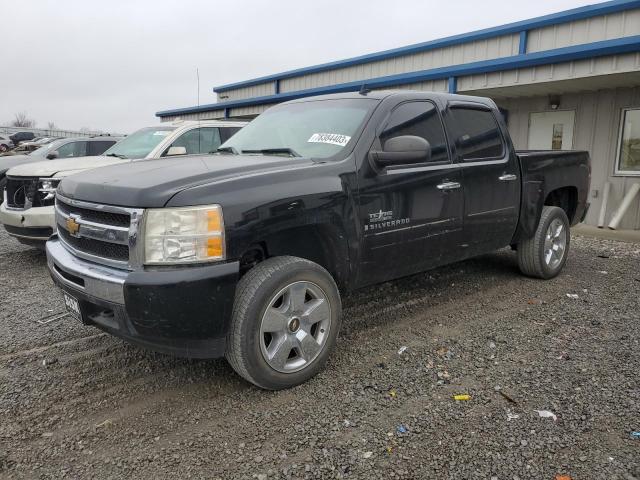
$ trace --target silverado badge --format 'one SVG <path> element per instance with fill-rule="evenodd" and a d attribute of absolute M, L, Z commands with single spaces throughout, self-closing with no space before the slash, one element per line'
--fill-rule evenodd
<path fill-rule="evenodd" d="M 373 230 L 395 230 L 399 227 L 407 225 L 410 223 L 410 218 L 394 219 L 394 211 L 383 211 L 381 208 L 379 212 L 369 213 L 369 223 L 364 225 L 364 231 L 367 232 Z"/>
<path fill-rule="evenodd" d="M 76 218 L 70 217 L 66 219 L 66 226 L 69 233 L 73 236 L 75 236 L 78 232 L 80 228 L 80 224 L 76 222 Z"/>

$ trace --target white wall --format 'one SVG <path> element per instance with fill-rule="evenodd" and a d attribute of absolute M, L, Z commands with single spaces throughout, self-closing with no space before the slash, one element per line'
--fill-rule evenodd
<path fill-rule="evenodd" d="M 531 30 L 528 35 L 527 53 L 529 53 L 611 39 L 638 35 L 640 28 L 640 9 L 634 9 L 575 21 Z"/>

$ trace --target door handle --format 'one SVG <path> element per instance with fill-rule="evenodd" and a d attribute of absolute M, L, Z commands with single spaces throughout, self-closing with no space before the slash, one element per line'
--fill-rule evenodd
<path fill-rule="evenodd" d="M 513 181 L 517 179 L 517 176 L 513 174 L 504 174 L 498 178 L 501 181 Z"/>
<path fill-rule="evenodd" d="M 457 182 L 444 182 L 436 186 L 438 189 L 444 191 L 457 189 L 461 187 L 461 184 Z"/>

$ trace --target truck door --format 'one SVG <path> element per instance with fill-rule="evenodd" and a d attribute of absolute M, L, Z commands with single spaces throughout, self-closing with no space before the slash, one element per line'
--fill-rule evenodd
<path fill-rule="evenodd" d="M 380 168 L 370 156 L 362 161 L 358 177 L 359 199 L 359 218 L 363 233 L 359 284 L 364 285 L 382 281 L 417 272 L 448 261 L 448 257 L 455 254 L 462 228 L 463 194 L 459 168 L 451 162 L 448 145 L 439 109 L 431 101 L 407 101 L 396 106 L 382 127 L 378 131 L 371 150 L 382 150 L 387 141 L 397 136 L 408 135 L 418 136 L 427 140 L 432 148 L 429 162 Z"/>
<path fill-rule="evenodd" d="M 465 200 L 464 215 L 464 240 L 469 256 L 487 252 L 508 245 L 516 229 L 520 204 L 520 174 L 517 158 L 502 132 L 501 127 L 506 131 L 504 124 L 499 122 L 495 115 L 495 111 L 484 105 L 452 102 L 447 117 L 448 131 L 452 134 L 456 153 L 456 160 L 462 168 L 462 179 Z"/>

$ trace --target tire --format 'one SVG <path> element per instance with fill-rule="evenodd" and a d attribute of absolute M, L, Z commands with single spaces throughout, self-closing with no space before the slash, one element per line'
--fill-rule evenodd
<path fill-rule="evenodd" d="M 8 152 L 9 148 L 8 146 L 4 144 L 0 144 L 0 153 Z"/>
<path fill-rule="evenodd" d="M 324 268 L 308 260 L 289 256 L 269 258 L 253 268 L 240 280 L 236 292 L 230 329 L 227 338 L 226 358 L 234 370 L 245 379 L 259 387 L 269 390 L 281 390 L 301 384 L 313 377 L 321 370 L 335 345 L 341 321 L 341 300 L 335 281 Z"/>
<path fill-rule="evenodd" d="M 566 262 L 570 245 L 570 225 L 565 211 L 558 207 L 544 206 L 542 212 L 537 229 L 533 237 L 523 241 L 518 244 L 517 254 L 519 267 L 522 273 L 528 276 L 543 279 L 550 279 L 556 277 L 562 270 Z"/>

